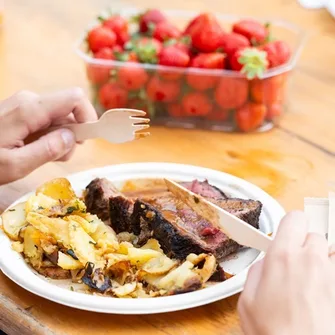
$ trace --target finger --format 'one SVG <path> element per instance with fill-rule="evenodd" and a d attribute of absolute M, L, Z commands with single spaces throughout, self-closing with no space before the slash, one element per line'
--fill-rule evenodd
<path fill-rule="evenodd" d="M 88 99 L 81 88 L 72 88 L 66 90 L 42 96 L 40 102 L 46 110 L 47 110 L 52 121 L 70 114 L 73 113 L 75 120 L 79 123 L 88 122 L 97 120 L 97 114 L 93 106 Z"/>
<path fill-rule="evenodd" d="M 332 244 L 329 248 L 328 255 L 329 253 L 329 258 L 334 264 L 335 262 L 335 244 Z"/>
<path fill-rule="evenodd" d="M 308 230 L 307 219 L 304 213 L 299 211 L 293 211 L 285 216 L 282 220 L 280 224 L 274 240 L 270 247 L 268 251 L 268 255 L 272 253 L 293 252 L 301 248 L 306 238 Z"/>
<path fill-rule="evenodd" d="M 14 165 L 20 166 L 17 178 L 21 178 L 47 162 L 56 160 L 64 156 L 74 148 L 75 144 L 75 138 L 74 133 L 67 129 L 59 129 L 39 138 L 39 139 L 21 148 L 12 150 L 12 158 Z"/>
<path fill-rule="evenodd" d="M 304 249 L 315 250 L 320 256 L 324 256 L 327 257 L 329 252 L 328 243 L 325 237 L 317 233 L 308 233 L 303 246 Z"/>
<path fill-rule="evenodd" d="M 56 161 L 61 162 L 65 162 L 69 160 L 73 155 L 76 149 L 74 146 L 73 149 L 72 149 L 67 153 L 63 156 L 57 159 Z"/>
<path fill-rule="evenodd" d="M 245 294 L 249 296 L 254 296 L 254 295 L 257 290 L 258 285 L 262 276 L 263 269 L 264 259 L 263 259 L 253 264 L 249 270 L 246 282 L 244 288 L 243 294 Z"/>

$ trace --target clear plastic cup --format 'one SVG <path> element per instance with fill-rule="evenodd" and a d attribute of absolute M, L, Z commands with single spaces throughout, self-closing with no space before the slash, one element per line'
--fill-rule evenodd
<path fill-rule="evenodd" d="M 301 52 L 306 36 L 305 32 L 295 25 L 282 20 L 266 18 L 254 18 L 261 22 L 270 23 L 273 34 L 276 38 L 286 41 L 292 49 L 292 55 L 289 61 L 284 65 L 268 70 L 261 79 L 248 80 L 243 74 L 230 70 L 211 70 L 191 68 L 181 68 L 98 59 L 94 59 L 87 51 L 85 36 L 76 44 L 76 52 L 84 60 L 87 76 L 91 86 L 92 99 L 97 109 L 101 113 L 112 107 L 104 97 L 104 92 L 117 91 L 120 107 L 141 109 L 147 112 L 153 124 L 171 127 L 192 128 L 199 128 L 230 132 L 238 132 L 245 131 L 242 118 L 258 109 L 266 110 L 265 117 L 253 131 L 267 131 L 279 122 L 286 106 L 286 97 L 290 90 L 287 84 Z M 143 78 L 143 85 L 135 90 L 127 90 L 118 83 L 118 75 L 126 68 L 128 72 L 133 71 L 134 76 Z M 185 27 L 186 23 L 199 13 L 186 11 L 164 11 L 165 15 L 178 26 Z M 231 15 L 216 15 L 222 26 L 228 30 L 232 23 L 246 17 Z M 190 116 L 190 111 L 185 112 L 185 106 L 194 104 L 204 111 L 203 115 Z M 140 13 L 135 9 L 123 9 L 119 13 L 127 18 Z M 112 74 L 116 79 L 115 83 L 110 84 Z"/>

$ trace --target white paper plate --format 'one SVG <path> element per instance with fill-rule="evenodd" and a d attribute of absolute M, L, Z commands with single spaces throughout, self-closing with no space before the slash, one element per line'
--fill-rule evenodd
<path fill-rule="evenodd" d="M 134 299 L 124 299 L 99 296 L 70 291 L 71 282 L 67 282 L 47 279 L 35 273 L 24 261 L 21 255 L 12 250 L 10 241 L 1 230 L 0 237 L 0 261 L 1 269 L 6 276 L 25 289 L 35 294 L 55 302 L 80 309 L 104 313 L 127 314 L 148 314 L 175 311 L 204 305 L 231 296 L 241 291 L 246 279 L 247 271 L 251 264 L 263 256 L 258 251 L 251 249 L 242 250 L 228 260 L 222 263 L 226 271 L 237 274 L 228 280 L 199 291 L 166 297 Z M 275 232 L 278 224 L 285 212 L 276 200 L 257 187 L 239 178 L 220 172 L 204 168 L 186 165 L 163 163 L 137 163 L 111 166 L 82 172 L 68 177 L 76 192 L 80 193 L 93 178 L 100 177 L 105 177 L 111 180 L 116 186 L 121 187 L 123 182 L 130 179 L 153 178 L 161 178 L 165 177 L 177 180 L 207 179 L 212 184 L 218 187 L 228 194 L 235 197 L 255 199 L 259 200 L 264 204 L 260 222 L 260 229 L 265 232 Z M 15 201 L 15 204 L 26 200 L 29 194 Z"/>

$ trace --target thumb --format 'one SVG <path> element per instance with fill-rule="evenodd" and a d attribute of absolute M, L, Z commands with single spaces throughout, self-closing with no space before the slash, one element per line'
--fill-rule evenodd
<path fill-rule="evenodd" d="M 15 155 L 14 159 L 20 161 L 22 171 L 20 172 L 25 175 L 28 174 L 42 165 L 48 162 L 56 160 L 62 157 L 74 148 L 76 141 L 73 132 L 67 129 L 58 129 L 43 136 L 31 143 L 20 148 L 15 150 Z"/>

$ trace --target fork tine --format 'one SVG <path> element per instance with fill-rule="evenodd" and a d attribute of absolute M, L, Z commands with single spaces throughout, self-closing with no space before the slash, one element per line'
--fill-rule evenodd
<path fill-rule="evenodd" d="M 140 133 L 135 133 L 135 139 L 138 140 L 136 139 L 141 139 L 146 137 L 150 135 L 150 132 L 144 132 L 142 133 L 138 132 Z"/>
<path fill-rule="evenodd" d="M 143 123 L 149 123 L 150 121 L 150 119 L 146 118 L 134 117 L 130 117 L 131 120 L 134 120 L 134 124 Z"/>
<path fill-rule="evenodd" d="M 147 113 L 141 110 L 131 109 L 127 109 L 126 111 L 130 113 L 131 117 L 136 116 L 134 117 L 138 116 L 137 117 L 143 116 L 147 115 L 145 114 Z"/>
<path fill-rule="evenodd" d="M 144 125 L 133 125 L 133 128 L 135 128 L 135 132 L 142 131 L 140 130 L 148 129 L 150 126 L 146 124 Z"/>

